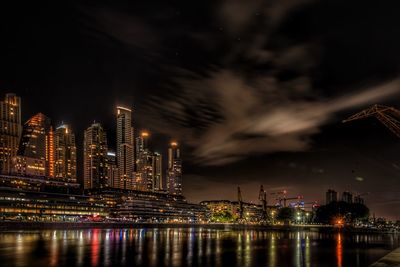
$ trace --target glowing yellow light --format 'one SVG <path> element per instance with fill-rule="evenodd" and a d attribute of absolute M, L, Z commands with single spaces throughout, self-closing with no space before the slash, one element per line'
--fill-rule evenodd
<path fill-rule="evenodd" d="M 131 112 L 131 109 L 125 107 L 119 106 L 117 106 L 118 115 L 120 112 L 120 110 L 124 110 L 130 112 Z"/>
<path fill-rule="evenodd" d="M 178 146 L 178 143 L 176 142 L 171 142 L 171 146 Z"/>
<path fill-rule="evenodd" d="M 149 135 L 149 133 L 145 131 L 144 130 L 141 134 L 142 137 L 148 137 Z"/>

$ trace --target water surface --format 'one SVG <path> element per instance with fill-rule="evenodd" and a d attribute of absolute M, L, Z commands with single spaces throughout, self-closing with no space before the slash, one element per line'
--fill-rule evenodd
<path fill-rule="evenodd" d="M 298 266 L 367 266 L 399 246 L 400 242 L 399 236 L 395 235 L 359 234 L 331 234 L 305 231 L 293 232 L 282 232 L 251 230 L 222 230 L 199 228 L 188 228 L 182 229 L 176 228 L 154 229 L 124 229 L 58 230 L 0 232 L 0 266 L 30 267 L 75 266 L 244 266 L 269 266 L 273 267 Z"/>

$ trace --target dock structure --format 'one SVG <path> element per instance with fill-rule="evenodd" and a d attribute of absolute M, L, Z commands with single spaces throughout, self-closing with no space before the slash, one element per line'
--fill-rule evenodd
<path fill-rule="evenodd" d="M 391 252 L 385 256 L 380 259 L 376 262 L 373 264 L 369 266 L 371 267 L 393 267 L 397 266 L 400 267 L 400 248 L 397 248 L 397 249 Z"/>

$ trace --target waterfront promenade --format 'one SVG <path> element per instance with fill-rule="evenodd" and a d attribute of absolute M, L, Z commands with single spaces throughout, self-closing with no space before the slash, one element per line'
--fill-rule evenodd
<path fill-rule="evenodd" d="M 400 265 L 400 248 L 398 248 L 396 249 L 385 256 L 379 260 L 375 263 L 370 266 L 371 267 L 399 267 Z"/>

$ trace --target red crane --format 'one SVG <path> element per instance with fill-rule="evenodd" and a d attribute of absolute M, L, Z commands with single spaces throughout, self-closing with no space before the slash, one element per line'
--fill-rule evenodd
<path fill-rule="evenodd" d="M 400 111 L 392 107 L 385 106 L 377 104 L 358 113 L 357 113 L 342 121 L 344 123 L 349 122 L 360 119 L 371 117 L 375 117 L 391 131 L 398 137 L 400 138 Z"/>

